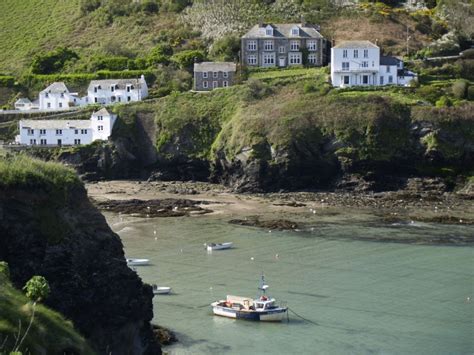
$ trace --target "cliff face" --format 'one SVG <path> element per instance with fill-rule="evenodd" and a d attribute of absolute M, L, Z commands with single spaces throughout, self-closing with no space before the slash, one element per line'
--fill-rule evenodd
<path fill-rule="evenodd" d="M 153 316 L 151 287 L 143 283 L 136 273 L 127 267 L 121 242 L 119 238 L 108 226 L 104 218 L 90 202 L 82 184 L 72 184 L 61 187 L 31 183 L 3 186 L 0 190 L 0 259 L 9 263 L 12 283 L 17 287 L 22 287 L 28 279 L 35 275 L 42 275 L 50 282 L 51 294 L 46 301 L 47 305 L 72 320 L 75 326 L 86 338 L 96 351 L 100 353 L 126 354 L 161 353 L 160 347 L 151 341 L 152 337 L 150 321 Z"/>

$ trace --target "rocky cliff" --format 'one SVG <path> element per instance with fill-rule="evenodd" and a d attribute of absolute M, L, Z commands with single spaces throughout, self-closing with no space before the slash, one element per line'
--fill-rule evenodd
<path fill-rule="evenodd" d="M 75 327 L 89 342 L 98 353 L 129 354 L 152 354 L 161 353 L 159 346 L 153 342 L 150 322 L 153 316 L 151 287 L 143 283 L 136 273 L 127 267 L 121 242 L 118 236 L 111 231 L 104 218 L 88 199 L 86 191 L 73 172 L 50 163 L 46 164 L 20 157 L 0 162 L 0 259 L 9 263 L 12 284 L 20 288 L 34 275 L 43 275 L 49 282 L 52 291 L 45 304 L 58 311 L 73 322 Z"/>

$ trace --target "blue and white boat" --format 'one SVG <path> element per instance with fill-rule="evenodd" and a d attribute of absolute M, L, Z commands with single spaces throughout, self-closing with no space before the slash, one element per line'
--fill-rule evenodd
<path fill-rule="evenodd" d="M 222 300 L 214 302 L 211 304 L 214 315 L 222 316 L 230 318 L 260 321 L 282 321 L 288 314 L 288 307 L 280 306 L 276 304 L 276 300 L 267 296 L 266 291 L 269 286 L 264 283 L 264 276 L 262 275 L 261 283 L 259 289 L 261 293 L 260 297 L 253 299 L 251 298 L 227 295 L 226 300 Z"/>

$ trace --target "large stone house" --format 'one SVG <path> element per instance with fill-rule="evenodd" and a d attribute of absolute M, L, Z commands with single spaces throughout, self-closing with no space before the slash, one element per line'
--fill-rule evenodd
<path fill-rule="evenodd" d="M 90 120 L 19 120 L 19 135 L 16 136 L 16 142 L 20 144 L 31 146 L 35 145 L 42 146 L 53 146 L 76 145 L 88 144 L 96 140 L 107 140 L 111 134 L 117 116 L 104 108 L 92 114 Z"/>
<path fill-rule="evenodd" d="M 241 61 L 243 66 L 270 67 L 284 67 L 303 64 L 311 66 L 321 66 L 325 64 L 325 54 L 326 41 L 319 32 L 319 27 L 311 25 L 291 23 L 293 24 L 258 24 L 248 31 L 241 39 Z"/>
<path fill-rule="evenodd" d="M 93 103 L 105 104 L 124 103 L 144 100 L 148 95 L 148 87 L 143 75 L 138 79 L 118 79 L 96 80 L 91 81 L 88 88 L 87 97 L 87 104 L 95 104 Z"/>
<path fill-rule="evenodd" d="M 369 41 L 364 40 L 360 41 L 344 41 L 332 47 L 331 52 L 331 79 L 333 86 L 339 87 L 358 86 L 401 85 L 408 86 L 412 80 L 416 79 L 416 74 L 405 69 L 403 63 L 400 59 L 393 57 L 380 55 L 380 47 Z"/>
<path fill-rule="evenodd" d="M 203 63 L 194 63 L 194 90 L 199 91 L 210 91 L 217 88 L 225 88 L 234 84 L 236 69 L 236 64 L 231 62 L 203 62 Z"/>

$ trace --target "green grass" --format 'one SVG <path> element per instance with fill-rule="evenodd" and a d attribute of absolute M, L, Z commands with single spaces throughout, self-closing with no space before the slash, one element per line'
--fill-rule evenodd
<path fill-rule="evenodd" d="M 68 321 L 58 313 L 38 303 L 35 307 L 35 312 L 31 328 L 28 331 L 23 342 L 17 350 L 25 354 L 37 354 L 41 353 L 56 354 L 62 354 L 68 349 L 80 354 L 94 354 L 82 336 L 75 331 L 72 323 Z M 33 312 L 33 306 L 26 297 L 19 291 L 14 288 L 9 281 L 6 263 L 0 263 L 0 353 L 8 353 L 15 350 L 16 339 L 17 336 L 23 337 L 32 318 Z"/>
<path fill-rule="evenodd" d="M 256 79 L 272 79 L 276 78 L 297 77 L 303 78 L 308 77 L 318 78 L 325 75 L 325 68 L 290 68 L 286 69 L 276 69 L 257 71 L 250 71 L 248 77 Z"/>
<path fill-rule="evenodd" d="M 79 178 L 74 170 L 58 163 L 46 162 L 20 154 L 12 157 L 4 158 L 0 158 L 0 187 L 4 188 L 11 187 L 49 187 L 57 189 L 80 184 Z"/>

